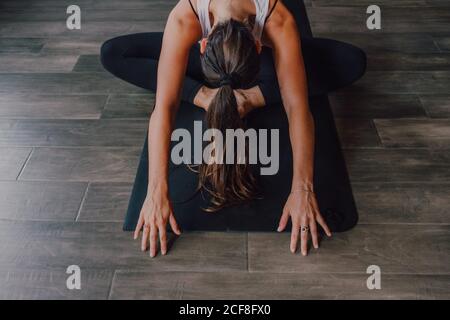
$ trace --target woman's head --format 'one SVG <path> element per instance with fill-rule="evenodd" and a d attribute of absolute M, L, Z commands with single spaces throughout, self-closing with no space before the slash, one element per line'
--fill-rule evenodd
<path fill-rule="evenodd" d="M 255 83 L 259 70 L 259 49 L 251 31 L 245 24 L 232 19 L 223 23 L 216 25 L 209 36 L 201 57 L 202 68 L 205 79 L 212 87 L 218 87 L 217 93 L 210 105 L 206 114 L 206 121 L 208 128 L 219 129 L 225 138 L 225 129 L 239 129 L 245 127 L 239 115 L 237 102 L 233 90 L 241 88 L 248 88 Z M 199 174 L 199 185 L 209 192 L 211 196 L 211 204 L 210 211 L 214 211 L 223 207 L 254 198 L 256 194 L 256 181 L 250 170 L 248 164 L 237 164 L 236 155 L 234 164 L 201 164 Z M 227 151 L 225 149 L 224 158 Z"/>

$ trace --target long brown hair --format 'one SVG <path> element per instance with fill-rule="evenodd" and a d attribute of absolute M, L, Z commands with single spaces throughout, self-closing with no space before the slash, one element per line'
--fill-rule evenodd
<path fill-rule="evenodd" d="M 226 129 L 244 129 L 244 124 L 239 115 L 237 102 L 233 90 L 247 87 L 256 81 L 260 66 L 258 53 L 253 35 L 248 26 L 243 23 L 231 19 L 217 25 L 209 35 L 207 44 L 201 59 L 203 73 L 207 82 L 213 87 L 219 88 L 206 113 L 206 123 L 208 127 L 220 130 L 225 138 Z M 254 198 L 257 194 L 257 185 L 256 180 L 250 169 L 246 155 L 246 164 L 238 164 L 235 155 L 234 164 L 202 163 L 199 169 L 199 187 L 204 189 L 210 194 L 211 204 L 207 211 L 216 211 L 226 206 L 237 204 Z M 226 158 L 225 144 L 223 158 Z"/>

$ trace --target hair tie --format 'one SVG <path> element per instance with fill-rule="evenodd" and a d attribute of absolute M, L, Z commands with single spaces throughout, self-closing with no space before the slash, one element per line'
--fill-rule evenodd
<path fill-rule="evenodd" d="M 219 85 L 222 86 L 229 85 L 233 88 L 231 89 L 236 89 L 240 87 L 240 85 L 237 80 L 236 78 L 237 78 L 235 73 L 230 73 L 232 74 L 223 74 L 221 77 L 219 81 Z"/>

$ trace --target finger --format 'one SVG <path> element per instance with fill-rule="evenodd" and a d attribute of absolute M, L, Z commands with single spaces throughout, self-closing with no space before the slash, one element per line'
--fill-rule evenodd
<path fill-rule="evenodd" d="M 307 255 L 308 243 L 309 225 L 307 219 L 305 219 L 302 221 L 301 228 L 301 252 L 303 256 L 305 256 Z"/>
<path fill-rule="evenodd" d="M 319 244 L 317 230 L 317 225 L 315 221 L 316 220 L 311 219 L 311 220 L 309 224 L 312 240 L 313 245 L 315 249 L 317 249 L 319 248 Z"/>
<path fill-rule="evenodd" d="M 150 231 L 150 226 L 149 224 L 145 224 L 144 227 L 141 242 L 141 250 L 144 251 L 147 249 L 147 245 Z"/>
<path fill-rule="evenodd" d="M 319 209 L 317 201 L 313 196 L 313 200 L 312 202 L 315 213 L 315 217 L 320 226 L 322 227 L 328 237 L 331 237 L 331 232 L 328 226 L 322 216 Z"/>
<path fill-rule="evenodd" d="M 279 222 L 279 227 L 278 225 L 277 231 L 279 232 L 283 231 L 286 227 L 287 223 L 289 219 L 289 210 L 285 209 L 283 209 L 283 212 Z"/>
<path fill-rule="evenodd" d="M 175 217 L 172 212 L 169 217 L 169 222 L 172 230 L 175 234 L 180 235 L 181 233 L 181 231 L 176 221 Z"/>
<path fill-rule="evenodd" d="M 167 252 L 167 238 L 166 225 L 163 223 L 162 223 L 158 226 L 159 228 L 159 236 L 161 251 L 162 255 L 165 255 Z"/>
<path fill-rule="evenodd" d="M 332 237 L 330 236 L 332 235 L 330 230 L 322 216 L 321 217 L 320 213 L 316 213 L 316 219 L 319 224 L 323 229 L 328 237 Z"/>
<path fill-rule="evenodd" d="M 156 225 L 154 224 L 152 224 L 150 230 L 150 256 L 153 257 L 156 255 L 158 238 L 158 229 Z"/>
<path fill-rule="evenodd" d="M 136 228 L 134 232 L 134 237 L 135 241 L 137 239 L 142 228 L 144 224 L 144 215 L 140 215 Z"/>
<path fill-rule="evenodd" d="M 299 232 L 300 226 L 298 222 L 294 222 L 293 220 L 292 224 L 291 237 L 290 249 L 292 253 L 295 253 L 297 246 L 299 236 Z"/>

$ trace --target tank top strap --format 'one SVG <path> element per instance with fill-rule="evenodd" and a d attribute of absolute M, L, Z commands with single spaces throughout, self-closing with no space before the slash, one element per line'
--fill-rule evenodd
<path fill-rule="evenodd" d="M 211 26 L 209 14 L 209 8 L 210 0 L 197 0 L 197 9 L 198 13 L 199 21 L 201 25 L 203 38 L 207 37 L 211 30 Z"/>
<path fill-rule="evenodd" d="M 256 8 L 255 25 L 254 23 L 253 33 L 256 39 L 261 40 L 266 18 L 269 10 L 269 0 L 253 0 Z"/>

